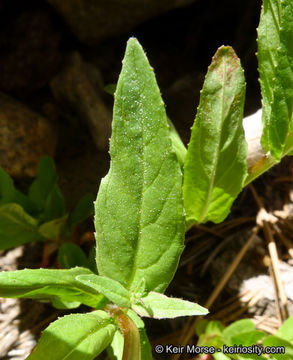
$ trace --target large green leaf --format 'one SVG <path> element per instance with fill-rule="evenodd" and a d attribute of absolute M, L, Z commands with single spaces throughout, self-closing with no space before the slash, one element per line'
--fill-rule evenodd
<path fill-rule="evenodd" d="M 245 81 L 240 62 L 232 48 L 228 47 L 221 47 L 216 53 L 208 70 L 200 97 L 200 103 L 192 130 L 191 138 L 188 148 L 184 170 L 184 184 L 183 189 L 187 223 L 194 222 L 203 223 L 209 221 L 220 222 L 228 215 L 232 203 L 242 188 L 247 174 L 247 166 L 246 161 L 247 147 L 242 126 L 242 121 L 245 92 Z"/>
<path fill-rule="evenodd" d="M 72 314 L 60 318 L 49 326 L 43 333 L 37 346 L 27 360 L 87 360 L 95 359 L 97 355 L 101 353 L 111 342 L 117 327 L 107 313 L 103 311 L 94 311 L 94 312 L 83 314 Z"/>
<path fill-rule="evenodd" d="M 42 239 L 42 236 L 38 232 L 37 220 L 27 214 L 19 204 L 12 203 L 8 203 L 0 206 L 0 249 L 7 249 L 11 248 L 30 242 Z"/>
<path fill-rule="evenodd" d="M 293 4 L 292 0 L 264 0 L 263 4 L 258 32 L 258 57 L 263 106 L 263 131 L 262 144 L 266 152 L 270 152 L 273 157 L 277 161 L 281 159 L 284 147 L 289 130 L 293 130 L 293 121 L 292 117 L 293 113 Z"/>
<path fill-rule="evenodd" d="M 87 287 L 75 279 L 79 275 L 93 274 L 92 272 L 85 268 L 76 267 L 71 269 L 65 270 L 41 269 L 29 269 L 0 273 L 0 297 L 22 298 L 45 299 L 50 300 L 55 298 L 65 302 L 77 302 L 85 304 L 92 307 L 98 307 L 100 303 L 105 298 L 95 290 L 89 287 Z"/>
<path fill-rule="evenodd" d="M 112 135 L 110 144 L 111 166 L 108 175 L 102 180 L 96 204 L 96 214 L 97 262 L 99 274 L 117 280 L 125 287 L 134 291 L 144 277 L 147 290 L 164 291 L 173 277 L 183 248 L 184 222 L 181 186 L 181 173 L 177 158 L 172 148 L 164 106 L 153 72 L 143 51 L 136 39 L 132 38 L 128 43 L 121 73 L 118 83 L 115 98 Z"/>

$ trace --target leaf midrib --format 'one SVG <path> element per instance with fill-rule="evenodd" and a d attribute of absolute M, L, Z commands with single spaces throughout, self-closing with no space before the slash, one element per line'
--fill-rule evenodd
<path fill-rule="evenodd" d="M 141 135 L 142 141 L 142 186 L 139 206 L 138 223 L 138 233 L 136 246 L 134 250 L 132 270 L 128 281 L 127 288 L 129 289 L 131 286 L 135 276 L 137 268 L 137 258 L 140 245 L 142 238 L 142 227 L 141 223 L 142 219 L 142 208 L 145 189 L 145 157 L 144 134 L 144 113 L 145 112 L 141 111 L 142 117 Z M 139 77 L 137 72 L 137 68 L 138 67 L 134 66 L 136 77 L 136 81 L 138 82 Z M 139 103 L 139 109 L 143 110 L 141 106 L 141 101 Z M 139 89 L 139 94 L 141 100 L 142 97 L 142 95 Z M 134 64 L 136 65 L 135 56 L 133 53 L 134 60 Z"/>

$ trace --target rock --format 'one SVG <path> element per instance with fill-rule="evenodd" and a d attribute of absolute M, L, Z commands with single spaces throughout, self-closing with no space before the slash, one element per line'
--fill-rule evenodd
<path fill-rule="evenodd" d="M 72 31 L 82 43 L 89 44 L 94 44 L 103 40 L 109 37 L 119 35 L 128 32 L 136 26 L 151 18 L 174 8 L 188 5 L 196 0 L 146 0 L 142 1 L 132 0 L 102 0 L 98 1 L 92 0 L 48 0 L 64 18 Z"/>
<path fill-rule="evenodd" d="M 46 155 L 54 156 L 56 144 L 56 128 L 47 119 L 29 109 L 24 105 L 5 95 L 0 94 L 0 166 L 12 176 L 17 178 L 32 177 L 36 176 L 37 170 L 37 165 L 41 156 Z"/>
<path fill-rule="evenodd" d="M 81 120 L 85 120 L 89 127 L 93 139 L 96 146 L 99 150 L 103 150 L 108 149 L 109 143 L 109 139 L 111 132 L 111 121 L 112 117 L 111 112 L 104 103 L 98 89 L 103 87 L 98 70 L 91 66 L 86 65 L 78 53 L 73 53 L 69 56 L 67 64 L 61 73 L 58 74 L 51 82 L 51 88 L 54 95 L 63 108 Z"/>
<path fill-rule="evenodd" d="M 59 51 L 59 47 L 61 39 L 61 35 L 56 29 L 49 12 L 43 9 L 20 9 L 13 11 L 11 15 L 9 10 L 3 9 L 2 16 L 5 17 L 5 22 L 0 23 L 0 46 L 1 50 L 0 57 L 0 91 L 7 93 L 12 93 L 22 97 L 27 97 L 27 95 L 44 87 L 55 74 L 59 66 L 61 59 L 61 55 Z"/>

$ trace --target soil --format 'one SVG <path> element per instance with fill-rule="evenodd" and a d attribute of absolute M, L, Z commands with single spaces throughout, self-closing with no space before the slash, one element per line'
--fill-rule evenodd
<path fill-rule="evenodd" d="M 108 172 L 109 164 L 107 124 L 98 141 L 92 130 L 90 100 L 78 98 L 84 87 L 72 97 L 56 97 L 57 90 L 63 95 L 62 82 L 56 91 L 54 80 L 68 67 L 68 57 L 77 52 L 84 63 L 84 73 L 77 74 L 102 105 L 94 110 L 107 122 L 112 110 L 113 97 L 102 90 L 105 85 L 117 82 L 127 39 L 131 36 L 136 36 L 144 48 L 153 67 L 165 102 L 168 115 L 173 121 L 185 144 L 189 141 L 190 131 L 194 118 L 205 73 L 217 48 L 222 45 L 231 45 L 241 60 L 245 73 L 247 84 L 245 115 L 250 115 L 261 107 L 256 58 L 256 28 L 258 24 L 261 3 L 254 0 L 239 2 L 228 0 L 197 0 L 188 5 L 159 14 L 125 32 L 122 26 L 120 35 L 110 34 L 91 44 L 83 43 L 69 26 L 65 19 L 49 3 L 36 1 L 5 0 L 0 2 L 0 91 L 20 102 L 52 123 L 55 134 L 54 156 L 59 177 L 59 182 L 70 210 L 87 191 L 96 195 L 101 178 Z M 276 218 L 271 230 L 276 240 L 280 260 L 285 268 L 283 282 L 288 285 L 292 276 L 292 254 L 290 250 L 292 242 L 293 164 L 291 158 L 287 158 L 253 183 L 253 189 L 246 187 L 239 196 L 228 218 L 220 225 L 208 224 L 192 228 L 186 235 L 186 246 L 176 275 L 168 290 L 168 294 L 204 304 L 241 248 L 247 241 L 258 220 L 259 208 L 257 201 L 260 197 L 268 213 Z M 243 317 L 251 317 L 260 329 L 273 333 L 280 324 L 267 260 L 268 252 L 265 234 L 260 230 L 256 239 L 239 266 L 211 308 L 209 318 L 221 320 L 226 324 Z M 55 310 L 50 304 L 27 300 L 0 299 L 0 359 L 19 360 L 25 359 L 32 350 L 41 332 L 51 321 L 68 312 Z M 38 268 L 43 260 L 43 244 L 35 243 L 0 253 L 0 271 L 28 268 Z M 152 344 L 178 342 L 186 322 L 186 317 L 170 321 L 147 320 L 146 325 Z M 265 276 L 271 289 L 270 296 L 263 295 L 258 302 L 250 290 L 260 289 L 257 276 Z M 14 179 L 19 188 L 25 190 L 33 179 L 25 174 L 20 174 Z M 93 230 L 92 221 L 88 221 L 79 228 L 79 237 Z M 293 289 L 287 285 L 288 312 L 292 315 Z M 56 267 L 54 253 L 47 266 Z M 31 159 L 19 159 L 25 163 Z M 88 311 L 83 307 L 76 311 Z M 74 100 L 80 102 L 74 107 Z"/>

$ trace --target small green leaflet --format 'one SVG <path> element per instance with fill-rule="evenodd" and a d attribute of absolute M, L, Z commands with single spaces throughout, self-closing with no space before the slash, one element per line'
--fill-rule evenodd
<path fill-rule="evenodd" d="M 112 302 L 117 305 L 123 307 L 130 307 L 130 294 L 119 282 L 106 277 L 96 275 L 92 274 L 93 275 L 83 275 L 77 276 L 76 280 L 81 282 L 81 283 L 94 289 L 101 293 L 106 297 Z"/>
<path fill-rule="evenodd" d="M 141 316 L 152 317 L 157 319 L 166 318 L 173 318 L 182 316 L 204 315 L 208 314 L 208 310 L 195 303 L 180 299 L 176 298 L 170 298 L 162 294 L 154 292 L 150 292 L 148 295 L 140 299 L 140 301 L 132 305 L 132 309 Z"/>
<path fill-rule="evenodd" d="M 0 204 L 4 204 L 10 202 L 14 202 L 15 198 L 15 190 L 12 178 L 0 167 Z"/>
<path fill-rule="evenodd" d="M 208 321 L 204 319 L 196 326 L 196 332 L 199 337 L 198 342 L 198 346 L 206 346 L 218 348 L 223 348 L 224 345 L 229 347 L 238 346 L 245 346 L 249 347 L 258 344 L 260 348 L 262 346 L 260 342 L 266 334 L 260 331 L 255 330 L 255 326 L 251 320 L 247 319 L 243 319 L 235 322 L 225 328 L 219 321 Z M 258 354 L 254 353 L 254 354 L 247 353 L 245 354 L 237 354 L 235 359 L 240 360 L 266 360 L 267 358 L 259 353 Z M 221 352 L 213 354 L 213 357 L 217 360 L 230 360 L 232 355 L 226 355 Z"/>
<path fill-rule="evenodd" d="M 30 242 L 42 239 L 42 236 L 38 232 L 38 221 L 25 212 L 22 207 L 18 204 L 14 203 L 7 203 L 9 204 L 0 205 L 0 249 L 4 250 L 8 249 Z"/>
<path fill-rule="evenodd" d="M 40 210 L 44 207 L 48 196 L 54 187 L 57 182 L 57 176 L 55 166 L 53 159 L 48 156 L 45 156 L 40 159 L 38 166 L 38 171 L 36 179 L 33 182 L 29 190 L 29 196 L 31 200 L 32 200 L 39 206 Z"/>
<path fill-rule="evenodd" d="M 200 103 L 192 130 L 191 138 L 188 148 L 184 170 L 184 181 L 183 192 L 187 223 L 204 223 L 208 221 L 219 223 L 228 215 L 232 203 L 242 189 L 247 173 L 246 157 L 247 153 L 247 147 L 242 126 L 243 109 L 245 94 L 245 81 L 240 62 L 232 48 L 228 47 L 220 47 L 216 53 L 208 70 L 200 97 Z"/>
<path fill-rule="evenodd" d="M 45 156 L 40 159 L 38 166 L 38 171 L 36 179 L 33 182 L 29 190 L 29 198 L 34 204 L 38 212 L 38 216 L 42 222 L 48 221 L 65 216 L 65 204 L 63 196 L 57 183 L 58 178 L 57 176 L 54 162 L 52 158 L 48 156 Z"/>
<path fill-rule="evenodd" d="M 83 221 L 89 217 L 94 215 L 94 198 L 92 194 L 85 194 L 79 201 L 73 211 L 70 215 L 69 222 L 71 225 L 75 225 Z"/>
<path fill-rule="evenodd" d="M 229 345 L 233 347 L 233 344 L 241 344 L 244 346 L 250 346 L 257 343 L 265 337 L 266 333 L 262 332 L 255 329 L 255 324 L 249 319 L 243 319 L 235 322 L 230 325 L 223 330 L 223 334 L 224 342 Z"/>
<path fill-rule="evenodd" d="M 65 215 L 65 216 L 46 222 L 41 225 L 40 225 L 38 230 L 41 235 L 46 239 L 50 240 L 54 240 L 58 241 L 60 235 L 64 229 L 66 225 L 66 222 L 68 218 L 68 215 Z"/>
<path fill-rule="evenodd" d="M 263 3 L 258 33 L 258 56 L 260 80 L 262 93 L 263 111 L 263 128 L 262 145 L 265 151 L 270 153 L 275 160 L 279 161 L 283 154 L 284 147 L 288 133 L 293 130 L 293 29 L 293 4 L 292 0 L 264 0 Z"/>
<path fill-rule="evenodd" d="M 69 269 L 74 267 L 77 266 L 88 268 L 90 268 L 90 263 L 81 247 L 71 242 L 67 242 L 63 244 L 62 244 L 58 251 L 58 261 L 62 268 L 65 269 Z"/>
<path fill-rule="evenodd" d="M 96 308 L 105 298 L 95 290 L 84 285 L 75 279 L 79 275 L 84 275 L 93 274 L 90 270 L 83 268 L 75 267 L 75 268 L 63 270 L 43 269 L 29 269 L 0 273 L 0 297 L 22 298 L 45 299 L 49 300 L 55 298 L 65 302 L 78 302 L 77 306 L 81 303 Z"/>
<path fill-rule="evenodd" d="M 124 339 L 122 334 L 120 330 L 117 330 L 114 335 L 113 339 L 110 345 L 107 349 L 107 353 L 110 359 L 111 360 L 122 360 L 123 355 Z"/>
<path fill-rule="evenodd" d="M 169 135 L 169 128 L 163 102 L 153 72 L 143 51 L 136 39 L 132 38 L 128 42 L 122 69 L 116 91 L 110 148 L 111 162 L 110 171 L 101 183 L 96 203 L 96 215 L 95 219 L 97 246 L 97 263 L 99 274 L 117 281 L 130 291 L 134 291 L 144 277 L 147 290 L 164 291 L 172 279 L 183 249 L 184 221 L 181 182 L 182 174 Z"/>
<path fill-rule="evenodd" d="M 27 360 L 50 360 L 54 357 L 54 360 L 93 360 L 110 344 L 117 328 L 112 319 L 103 311 L 94 311 L 94 312 L 83 314 L 71 314 L 58 319 L 47 328 L 44 331 L 36 347 Z"/>
<path fill-rule="evenodd" d="M 180 137 L 175 127 L 170 119 L 168 119 L 168 123 L 170 128 L 170 136 L 172 143 L 173 148 L 175 152 L 180 165 L 183 168 L 186 156 L 187 150 Z"/>

